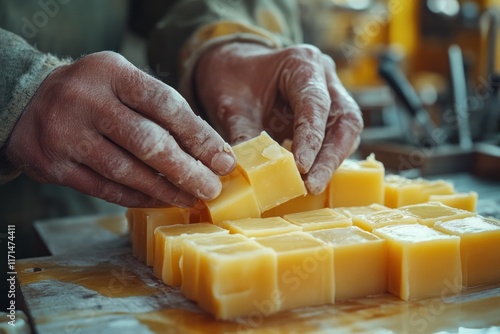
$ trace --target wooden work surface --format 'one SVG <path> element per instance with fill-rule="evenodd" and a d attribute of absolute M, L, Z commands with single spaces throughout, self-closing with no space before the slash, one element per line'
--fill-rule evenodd
<path fill-rule="evenodd" d="M 183 296 L 178 289 L 167 286 L 154 277 L 150 268 L 135 259 L 131 254 L 124 216 L 92 216 L 36 222 L 35 227 L 53 256 L 20 260 L 16 264 L 18 279 L 26 310 L 30 316 L 36 332 L 41 333 L 272 333 L 294 333 L 317 332 L 346 333 L 357 332 L 380 333 L 463 333 L 470 329 L 483 329 L 482 333 L 500 333 L 500 285 L 483 287 L 462 293 L 452 293 L 446 297 L 414 302 L 404 302 L 389 294 L 284 312 L 265 318 L 258 314 L 232 321 L 217 321 Z M 497 187 L 485 182 L 480 191 L 479 213 L 500 218 L 500 196 Z M 457 180 L 460 190 L 465 190 L 461 183 L 470 190 L 475 190 L 464 177 Z"/>

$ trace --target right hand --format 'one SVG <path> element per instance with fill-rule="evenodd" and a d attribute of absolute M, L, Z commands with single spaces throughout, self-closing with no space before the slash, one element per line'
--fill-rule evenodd
<path fill-rule="evenodd" d="M 208 200 L 215 198 L 220 192 L 222 187 L 218 175 L 225 175 L 234 169 L 236 160 L 228 144 L 203 120 L 194 114 L 184 99 L 173 89 L 136 68 L 121 56 L 111 52 L 102 52 L 89 55 L 71 64 L 58 68 L 48 76 L 39 88 L 16 125 L 6 145 L 5 151 L 8 159 L 16 167 L 38 181 L 69 186 L 81 192 L 127 207 L 149 207 L 171 205 L 187 207 L 194 204 L 197 198 Z"/>

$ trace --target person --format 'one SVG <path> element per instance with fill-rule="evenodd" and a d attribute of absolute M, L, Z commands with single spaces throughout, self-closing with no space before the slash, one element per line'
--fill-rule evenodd
<path fill-rule="evenodd" d="M 136 27 L 149 35 L 148 57 L 153 76 L 138 69 L 117 53 L 109 51 L 93 52 L 73 60 L 37 50 L 17 34 L 0 29 L 0 63 L 6 72 L 0 79 L 0 182 L 7 183 L 22 172 L 37 181 L 71 187 L 82 193 L 126 207 L 174 206 L 192 206 L 198 198 L 210 201 L 222 191 L 218 175 L 226 175 L 235 167 L 236 161 L 230 146 L 253 137 L 266 129 L 276 140 L 293 139 L 292 151 L 309 193 L 316 194 L 322 192 L 336 168 L 356 148 L 363 123 L 359 108 L 338 79 L 333 60 L 311 44 L 303 44 L 298 2 L 285 0 L 215 0 L 184 0 L 180 1 L 142 1 L 131 4 L 133 11 L 145 14 Z M 37 5 L 50 17 L 58 18 L 65 9 L 75 4 L 60 0 L 40 0 Z M 33 22 L 39 38 L 43 29 Z M 18 31 L 28 31 L 25 24 Z M 210 125 L 196 114 L 203 115 Z"/>

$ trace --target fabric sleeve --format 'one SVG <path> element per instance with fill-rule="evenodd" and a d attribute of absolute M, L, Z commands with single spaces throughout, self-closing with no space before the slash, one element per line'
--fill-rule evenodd
<path fill-rule="evenodd" d="M 279 48 L 302 42 L 302 34 L 297 1 L 284 0 L 185 0 L 177 3 L 156 26 L 150 36 L 148 51 L 149 64 L 155 75 L 168 84 L 176 88 L 187 98 L 188 102 L 193 103 L 191 78 L 197 61 L 206 50 L 218 44 L 233 41 L 245 41 L 259 43 L 274 48 Z"/>
<path fill-rule="evenodd" d="M 70 62 L 69 60 L 62 60 L 50 54 L 45 54 L 40 52 L 31 46 L 23 39 L 17 35 L 0 28 L 0 67 L 2 71 L 0 78 L 0 184 L 4 183 L 17 176 L 20 173 L 10 166 L 4 154 L 2 154 L 4 146 L 8 139 L 22 113 L 44 79 L 56 68 Z"/>

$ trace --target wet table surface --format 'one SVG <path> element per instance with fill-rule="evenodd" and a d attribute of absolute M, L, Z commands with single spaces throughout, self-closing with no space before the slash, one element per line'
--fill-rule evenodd
<path fill-rule="evenodd" d="M 38 222 L 34 225 L 53 256 L 19 260 L 16 265 L 23 301 L 37 333 L 270 333 L 365 333 L 500 333 L 500 285 L 480 287 L 463 292 L 451 290 L 443 292 L 443 297 L 413 302 L 404 302 L 389 294 L 340 302 L 330 305 L 324 305 L 297 309 L 265 317 L 258 313 L 230 321 L 218 321 L 198 308 L 195 303 L 186 299 L 177 288 L 169 287 L 154 277 L 151 269 L 132 257 L 127 235 L 126 224 L 123 216 L 89 216 Z M 478 181 L 467 176 L 454 177 L 453 181 L 458 191 L 477 190 L 480 196 L 478 213 L 500 218 L 500 194 L 498 184 Z"/>

